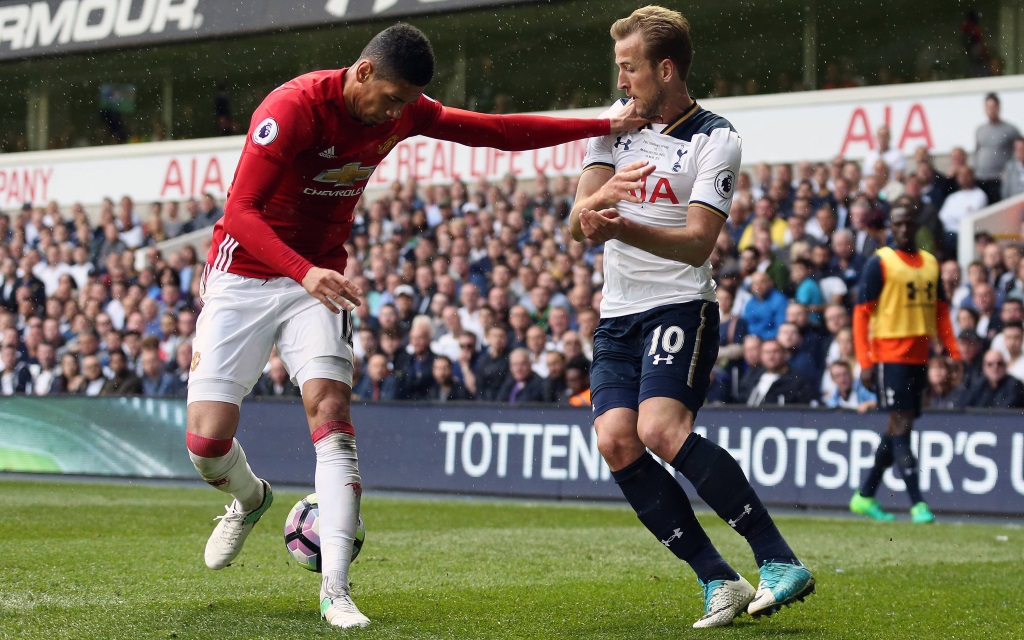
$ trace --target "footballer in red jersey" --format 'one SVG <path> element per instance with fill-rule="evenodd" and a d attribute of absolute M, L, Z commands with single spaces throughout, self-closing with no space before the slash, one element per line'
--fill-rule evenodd
<path fill-rule="evenodd" d="M 434 73 L 434 56 L 425 34 L 403 23 L 382 31 L 370 41 L 355 64 L 348 68 L 304 74 L 274 90 L 255 111 L 222 218 L 216 225 L 200 292 L 204 306 L 198 320 L 189 386 L 187 444 L 194 465 L 205 481 L 234 498 L 206 545 L 205 560 L 210 569 L 223 569 L 236 558 L 248 534 L 273 501 L 270 485 L 252 472 L 236 436 L 241 400 L 254 385 L 275 346 L 293 381 L 300 387 L 316 455 L 316 490 L 319 497 L 323 577 L 319 600 L 320 614 L 329 624 L 345 628 L 370 624 L 351 599 L 348 572 L 362 491 L 350 407 L 353 361 L 351 312 L 362 292 L 343 275 L 347 259 L 344 244 L 351 236 L 354 210 L 371 174 L 398 141 L 417 135 L 507 150 L 533 149 L 645 125 L 631 104 L 609 119 L 569 119 L 522 115 L 484 115 L 446 107 L 422 93 Z"/>

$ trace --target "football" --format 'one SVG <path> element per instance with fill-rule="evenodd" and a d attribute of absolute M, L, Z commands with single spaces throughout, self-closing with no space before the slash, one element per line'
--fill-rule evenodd
<path fill-rule="evenodd" d="M 317 495 L 312 493 L 298 501 L 291 509 L 284 525 L 284 541 L 289 555 L 304 568 L 318 573 L 322 571 L 320 548 L 319 511 Z M 360 514 L 352 551 L 352 560 L 356 559 L 362 547 L 365 537 L 365 528 L 363 520 Z"/>

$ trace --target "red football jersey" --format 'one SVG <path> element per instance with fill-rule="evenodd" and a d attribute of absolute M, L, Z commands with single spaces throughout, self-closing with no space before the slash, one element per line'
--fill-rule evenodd
<path fill-rule="evenodd" d="M 472 146 L 491 146 L 506 150 L 523 150 L 555 145 L 572 140 L 610 133 L 609 119 L 581 119 L 523 115 L 486 115 L 445 107 L 425 95 L 405 107 L 400 118 L 372 126 L 363 125 L 346 111 L 342 90 L 347 69 L 306 73 L 271 92 L 255 112 L 226 203 L 224 217 L 215 225 L 212 245 L 207 258 L 207 267 L 254 278 L 289 277 L 300 282 L 313 265 L 343 273 L 348 259 L 343 245 L 350 237 L 354 210 L 373 170 L 400 140 L 421 134 Z"/>
<path fill-rule="evenodd" d="M 271 92 L 253 114 L 248 135 L 228 198 L 225 215 L 216 225 L 207 262 L 216 269 L 250 277 L 267 278 L 289 275 L 299 281 L 310 266 L 291 260 L 300 269 L 284 273 L 267 264 L 263 251 L 281 251 L 279 246 L 253 246 L 229 232 L 233 219 L 246 204 L 242 199 L 260 198 L 253 203 L 282 242 L 309 263 L 343 272 L 347 258 L 343 245 L 350 237 L 354 210 L 373 170 L 398 141 L 421 133 L 440 116 L 441 104 L 425 96 L 405 108 L 400 118 L 375 126 L 364 125 L 349 115 L 341 95 L 345 69 L 313 72 L 294 79 Z"/>

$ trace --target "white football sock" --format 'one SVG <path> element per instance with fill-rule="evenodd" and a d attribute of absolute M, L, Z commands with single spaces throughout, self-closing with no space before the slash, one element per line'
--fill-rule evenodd
<path fill-rule="evenodd" d="M 348 591 L 348 573 L 352 552 L 354 537 L 357 527 L 362 489 L 359 473 L 355 439 L 351 434 L 333 433 L 315 443 L 317 459 L 315 478 L 315 486 L 319 504 L 319 526 L 323 579 L 321 595 L 335 595 L 341 590 Z"/>
<path fill-rule="evenodd" d="M 232 495 L 241 505 L 244 510 L 250 511 L 259 507 L 263 500 L 263 484 L 255 475 L 249 466 L 244 452 L 237 439 L 233 439 L 232 446 L 224 456 L 212 458 L 203 457 L 189 451 L 190 457 L 196 469 L 205 481 L 219 490 Z"/>

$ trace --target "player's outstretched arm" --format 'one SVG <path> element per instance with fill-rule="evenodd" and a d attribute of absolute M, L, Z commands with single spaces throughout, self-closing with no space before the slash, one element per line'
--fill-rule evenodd
<path fill-rule="evenodd" d="M 578 241 L 588 239 L 598 243 L 606 241 L 611 238 L 586 235 L 581 223 L 581 214 L 585 211 L 593 212 L 613 208 L 623 201 L 636 203 L 640 202 L 640 197 L 636 195 L 643 186 L 644 179 L 654 171 L 655 167 L 642 160 L 626 166 L 616 174 L 611 167 L 600 165 L 591 165 L 581 175 L 573 208 L 570 214 L 570 231 L 574 239 Z"/>
<path fill-rule="evenodd" d="M 444 106 L 437 120 L 422 133 L 427 136 L 477 147 L 491 147 L 508 151 L 520 151 L 547 147 L 575 140 L 638 128 L 649 121 L 636 115 L 635 106 L 631 103 L 609 118 L 590 119 L 557 117 L 521 114 L 507 115 L 483 114 Z"/>

